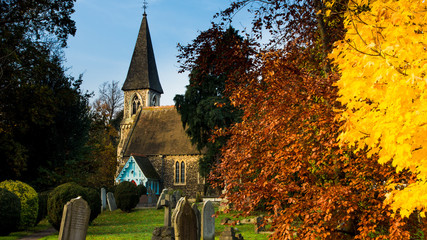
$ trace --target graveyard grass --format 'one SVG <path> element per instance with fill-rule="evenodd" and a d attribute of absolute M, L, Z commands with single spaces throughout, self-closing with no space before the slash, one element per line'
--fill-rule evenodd
<path fill-rule="evenodd" d="M 106 211 L 99 215 L 89 227 L 86 240 L 123 239 L 151 239 L 154 228 L 159 227 L 163 225 L 163 209 L 159 210 L 151 208 L 149 209 L 136 209 L 130 213 L 125 213 L 120 210 L 117 210 L 113 212 Z M 268 234 L 255 234 L 253 224 L 235 226 L 239 231 L 236 233 L 241 233 L 245 240 L 259 240 L 268 239 Z M 216 239 L 219 239 L 220 232 L 224 231 L 224 226 L 220 223 L 223 218 L 228 217 L 234 219 L 231 214 L 220 214 L 215 220 Z M 58 240 L 58 234 L 54 234 L 40 239 L 49 240 Z M 0 240 L 8 240 L 17 239 L 20 237 L 13 237 L 9 238 L 5 237 L 0 237 Z M 45 228 L 48 223 L 45 219 L 41 224 Z"/>

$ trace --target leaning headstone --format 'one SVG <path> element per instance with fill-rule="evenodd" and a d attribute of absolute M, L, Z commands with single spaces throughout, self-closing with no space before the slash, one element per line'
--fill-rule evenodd
<path fill-rule="evenodd" d="M 206 201 L 203 206 L 202 210 L 201 219 L 201 231 L 202 239 L 205 240 L 214 240 L 215 238 L 215 218 L 213 215 L 215 214 L 215 210 L 213 205 L 211 201 Z"/>
<path fill-rule="evenodd" d="M 89 222 L 90 212 L 90 208 L 88 204 L 85 200 L 80 197 L 73 199 L 65 204 L 61 221 L 59 236 L 59 240 L 85 240 Z"/>
<path fill-rule="evenodd" d="M 175 238 L 177 240 L 197 240 L 197 221 L 196 216 L 187 199 L 185 198 L 180 205 L 174 222 Z"/>
<path fill-rule="evenodd" d="M 107 200 L 110 212 L 111 211 L 113 211 L 117 209 L 116 200 L 115 202 L 114 194 L 112 192 L 108 192 L 107 195 Z"/>
<path fill-rule="evenodd" d="M 102 211 L 106 210 L 107 206 L 106 192 L 105 188 L 101 188 L 101 211 Z"/>
<path fill-rule="evenodd" d="M 199 240 L 201 236 L 201 214 L 197 207 L 197 204 L 195 203 L 193 203 L 192 206 L 191 206 L 196 216 L 197 222 L 197 239 Z"/>

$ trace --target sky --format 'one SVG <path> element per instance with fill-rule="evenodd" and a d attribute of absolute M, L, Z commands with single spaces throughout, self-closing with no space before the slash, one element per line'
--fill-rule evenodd
<path fill-rule="evenodd" d="M 68 46 L 65 50 L 66 65 L 69 74 L 76 77 L 83 72 L 83 80 L 82 89 L 97 94 L 100 85 L 104 82 L 118 81 L 121 87 L 126 77 L 143 14 L 143 0 L 77 0 L 72 18 L 76 23 L 77 31 L 74 37 L 70 36 Z M 188 83 L 188 73 L 178 74 L 178 65 L 176 56 L 178 55 L 177 44 L 188 44 L 197 37 L 198 33 L 209 28 L 213 19 L 214 14 L 228 7 L 231 0 L 148 0 L 147 19 L 152 40 L 159 78 L 164 92 L 160 101 L 161 105 L 174 105 L 173 99 L 175 95 L 185 93 L 185 87 Z M 233 26 L 239 30 L 240 20 L 233 20 Z"/>

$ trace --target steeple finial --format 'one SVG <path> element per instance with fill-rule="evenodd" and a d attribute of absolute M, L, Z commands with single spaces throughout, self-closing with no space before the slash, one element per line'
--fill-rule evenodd
<path fill-rule="evenodd" d="M 146 10 L 148 6 L 148 4 L 146 0 L 143 1 L 143 5 L 144 13 L 142 14 L 146 15 Z"/>

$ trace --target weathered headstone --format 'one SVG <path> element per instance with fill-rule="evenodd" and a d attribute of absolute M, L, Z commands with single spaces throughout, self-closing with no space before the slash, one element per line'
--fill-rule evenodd
<path fill-rule="evenodd" d="M 171 212 L 172 210 L 170 206 L 171 200 L 171 195 L 167 194 L 165 194 L 165 198 L 161 200 L 160 199 L 160 204 L 163 208 L 164 206 L 164 226 L 171 227 Z"/>
<path fill-rule="evenodd" d="M 213 215 L 215 214 L 215 210 L 213 205 L 211 201 L 206 201 L 203 206 L 202 210 L 201 219 L 201 231 L 202 239 L 205 240 L 214 240 L 215 238 L 215 218 Z"/>
<path fill-rule="evenodd" d="M 181 203 L 178 210 L 178 204 L 177 207 L 178 211 L 174 222 L 173 225 L 175 232 L 175 239 L 178 240 L 197 240 L 197 220 L 194 212 L 189 203 L 187 199 L 185 198 Z"/>
<path fill-rule="evenodd" d="M 168 189 L 163 189 L 163 190 L 159 197 L 157 201 L 156 207 L 158 208 L 156 209 L 161 209 L 162 207 L 160 203 L 161 203 L 161 200 L 164 200 L 166 195 L 167 193 L 168 195 Z"/>
<path fill-rule="evenodd" d="M 113 211 L 117 209 L 117 206 L 115 201 L 114 194 L 112 192 L 108 192 L 107 195 L 107 200 L 110 212 L 111 211 Z"/>
<path fill-rule="evenodd" d="M 261 231 L 265 231 L 265 227 L 263 225 L 263 217 L 259 216 L 260 217 L 256 217 L 255 224 L 255 233 L 259 233 Z"/>
<path fill-rule="evenodd" d="M 106 191 L 105 188 L 101 188 L 101 211 L 105 211 L 107 207 Z"/>
<path fill-rule="evenodd" d="M 85 240 L 88 226 L 89 222 L 90 212 L 90 208 L 88 204 L 85 200 L 80 197 L 68 201 L 66 205 L 65 203 L 61 222 L 59 236 L 59 240 Z"/>
<path fill-rule="evenodd" d="M 177 202 L 181 199 L 182 195 L 181 197 L 181 191 L 177 190 L 175 190 L 174 192 L 173 190 L 172 197 L 172 205 L 171 203 L 172 208 L 176 208 Z"/>
<path fill-rule="evenodd" d="M 172 222 L 172 227 L 174 227 L 174 223 L 179 209 L 180 207 L 180 206 L 185 199 L 186 198 L 183 198 L 179 199 L 174 210 L 173 210 L 171 222 Z"/>
<path fill-rule="evenodd" d="M 197 207 L 197 204 L 195 203 L 194 202 L 191 206 L 196 216 L 197 222 L 197 239 L 199 240 L 201 236 L 201 214 Z"/>
<path fill-rule="evenodd" d="M 222 240 L 237 240 L 236 235 L 235 237 L 235 232 L 234 228 L 230 227 L 227 226 L 221 234 L 219 239 Z"/>
<path fill-rule="evenodd" d="M 165 226 L 161 227 L 156 227 L 153 232 L 151 240 L 173 240 L 175 239 L 174 234 L 174 230 L 172 227 L 168 227 Z"/>
<path fill-rule="evenodd" d="M 149 205 L 153 203 L 154 202 L 152 198 L 152 195 L 150 194 L 152 190 L 151 191 L 151 187 L 147 187 L 147 204 L 149 204 Z"/>
<path fill-rule="evenodd" d="M 157 199 L 156 195 L 153 189 L 149 188 L 148 195 L 148 203 L 151 207 L 154 203 L 155 205 L 157 201 Z"/>

